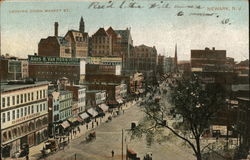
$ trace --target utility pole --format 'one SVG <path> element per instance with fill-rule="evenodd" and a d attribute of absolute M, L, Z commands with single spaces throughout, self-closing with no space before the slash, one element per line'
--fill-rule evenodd
<path fill-rule="evenodd" d="M 124 133 L 122 128 L 122 130 L 122 160 L 123 160 L 123 139 Z"/>

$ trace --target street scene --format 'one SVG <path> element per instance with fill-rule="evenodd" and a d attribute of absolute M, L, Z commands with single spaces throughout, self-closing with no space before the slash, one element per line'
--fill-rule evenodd
<path fill-rule="evenodd" d="M 131 126 L 129 122 L 138 121 L 143 117 L 142 113 L 137 103 L 129 108 L 125 109 L 125 113 L 120 115 L 115 118 L 110 122 L 102 124 L 93 130 L 96 132 L 96 139 L 90 142 L 86 143 L 85 138 L 86 134 L 82 136 L 78 137 L 72 141 L 72 143 L 63 150 L 58 152 L 52 156 L 46 159 L 74 159 L 76 154 L 76 159 L 97 160 L 113 159 L 115 160 L 121 159 L 122 153 L 121 154 L 122 142 L 122 129 L 126 130 L 130 129 Z M 130 133 L 124 133 L 124 160 L 125 158 L 125 149 L 127 145 L 132 148 L 142 157 L 144 153 L 154 153 L 154 159 L 162 159 L 162 157 L 166 157 L 163 159 L 173 159 L 179 160 L 186 159 L 190 160 L 194 159 L 193 155 L 189 152 L 188 148 L 184 148 L 180 145 L 176 144 L 172 141 L 160 145 L 156 144 L 148 147 L 145 140 L 130 140 Z M 114 152 L 114 157 L 112 157 L 112 149 Z"/>
<path fill-rule="evenodd" d="M 210 1 L 206 0 L 154 1 L 125 0 L 109 1 L 90 0 L 68 1 L 34 1 L 29 0 L 22 2 L 6 0 L 0 2 L 1 35 L 0 48 L 0 160 L 250 160 L 250 116 L 249 57 L 249 44 L 248 1 Z"/>

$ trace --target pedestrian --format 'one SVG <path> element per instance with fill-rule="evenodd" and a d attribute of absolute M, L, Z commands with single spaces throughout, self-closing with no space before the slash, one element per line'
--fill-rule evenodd
<path fill-rule="evenodd" d="M 112 157 L 114 157 L 114 151 L 113 150 L 111 151 Z"/>

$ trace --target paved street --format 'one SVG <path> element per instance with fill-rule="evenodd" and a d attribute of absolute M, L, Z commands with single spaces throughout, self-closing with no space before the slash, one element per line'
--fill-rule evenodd
<path fill-rule="evenodd" d="M 121 115 L 115 118 L 110 122 L 102 124 L 95 129 L 97 136 L 96 140 L 88 143 L 84 142 L 84 136 L 79 137 L 73 140 L 65 149 L 58 152 L 46 158 L 47 159 L 57 159 L 74 160 L 76 154 L 76 159 L 87 160 L 107 160 L 111 159 L 116 160 L 121 159 L 121 146 L 122 148 L 121 141 L 122 129 L 126 129 L 130 128 L 131 121 L 136 121 L 140 120 L 143 116 L 143 114 L 138 107 L 133 106 L 126 110 L 124 114 L 125 115 Z M 130 150 L 131 149 L 139 154 L 137 155 L 142 158 L 144 154 L 148 152 L 152 152 L 154 160 L 183 160 L 183 159 L 187 160 L 191 160 L 196 159 L 192 155 L 192 151 L 185 149 L 179 147 L 174 144 L 167 142 L 163 144 L 154 144 L 150 147 L 147 147 L 145 140 L 132 140 L 134 141 L 127 142 Z M 114 158 L 111 157 L 111 151 L 114 150 Z M 126 146 L 124 142 L 124 158 L 125 154 Z M 128 141 L 130 135 L 124 136 Z"/>

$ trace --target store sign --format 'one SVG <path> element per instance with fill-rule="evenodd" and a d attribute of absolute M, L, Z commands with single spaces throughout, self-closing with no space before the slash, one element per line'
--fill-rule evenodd
<path fill-rule="evenodd" d="M 12 121 L 12 124 L 16 124 L 30 119 L 36 117 L 40 115 L 40 112 L 37 113 L 23 117 Z"/>
<path fill-rule="evenodd" d="M 57 57 L 53 57 L 39 56 L 35 56 L 29 55 L 28 58 L 29 63 L 32 64 L 72 64 L 79 65 L 80 63 L 80 59 L 78 58 L 71 58 Z"/>

